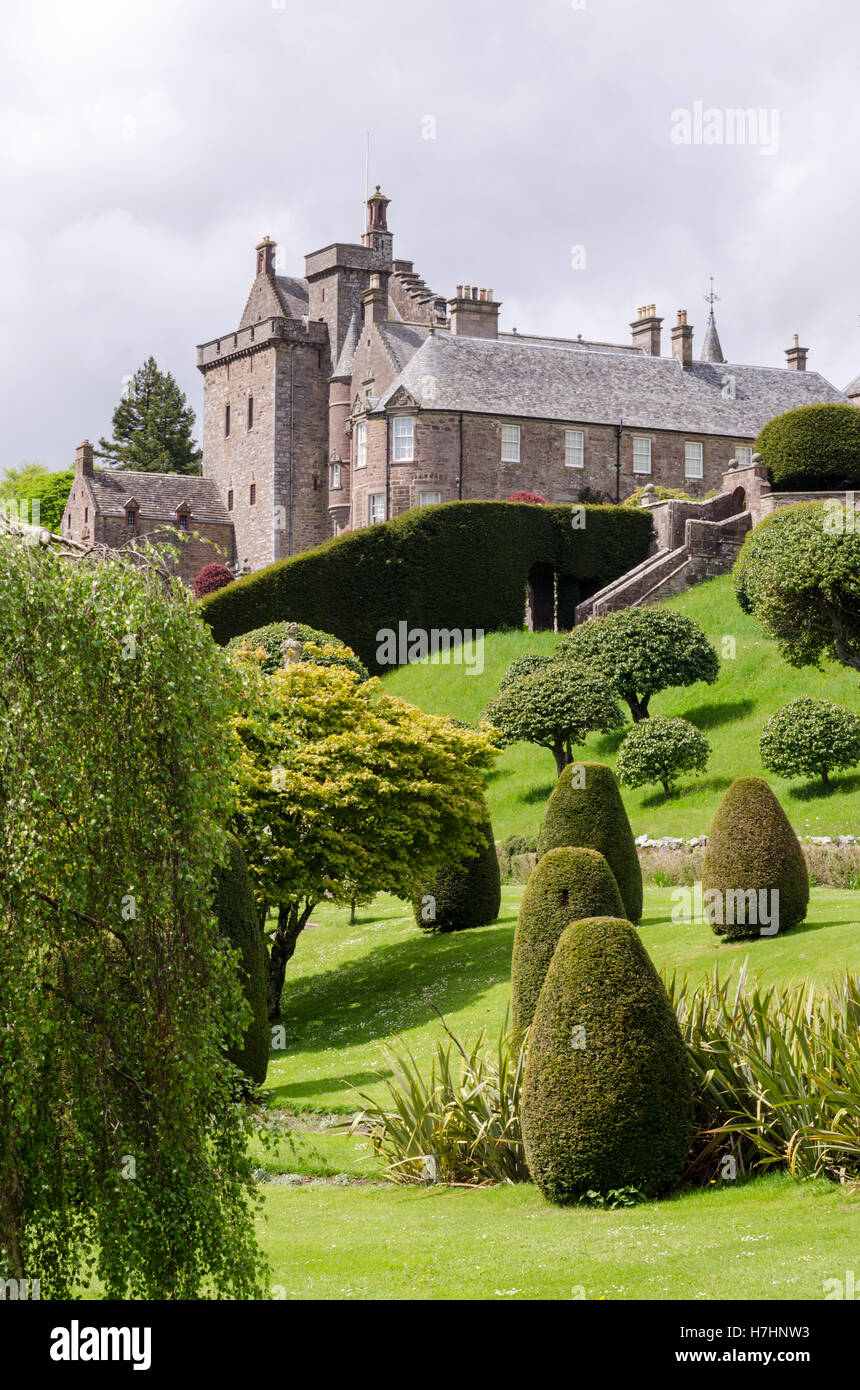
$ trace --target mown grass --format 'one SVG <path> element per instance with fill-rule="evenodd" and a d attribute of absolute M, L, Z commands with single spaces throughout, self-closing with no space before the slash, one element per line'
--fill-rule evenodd
<path fill-rule="evenodd" d="M 707 832 L 717 804 L 734 776 L 766 775 L 799 834 L 855 833 L 860 825 L 860 770 L 835 776 L 833 792 L 826 796 L 816 783 L 788 781 L 763 773 L 757 744 L 764 722 L 777 707 L 800 695 L 831 699 L 860 712 L 860 689 L 856 673 L 830 663 L 821 670 L 791 668 L 779 657 L 775 645 L 736 604 L 729 575 L 698 585 L 666 605 L 691 616 L 705 629 L 723 659 L 717 683 L 665 691 L 652 699 L 651 712 L 685 717 L 701 728 L 711 744 L 712 754 L 707 774 L 683 777 L 676 794 L 667 800 L 659 788 L 648 787 L 622 793 L 635 834 L 692 836 Z M 507 632 L 484 638 L 484 669 L 481 675 L 468 674 L 465 665 L 420 664 L 404 667 L 385 677 L 385 688 L 430 712 L 449 714 L 468 721 L 477 720 L 511 660 L 529 651 L 550 655 L 559 637 L 552 633 Z M 556 775 L 551 753 L 522 743 L 503 751 L 490 778 L 488 794 L 495 835 L 500 839 L 512 833 L 536 833 Z M 609 736 L 593 736 L 576 755 L 613 764 L 624 729 Z"/>

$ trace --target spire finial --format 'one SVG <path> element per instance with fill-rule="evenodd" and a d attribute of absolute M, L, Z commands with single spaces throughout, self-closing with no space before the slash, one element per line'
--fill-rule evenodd
<path fill-rule="evenodd" d="M 714 283 L 714 277 L 710 276 L 710 288 L 709 293 L 704 296 L 705 300 L 709 305 L 711 314 L 713 314 L 713 306 L 715 302 L 719 302 L 720 298 L 714 291 L 713 285 Z"/>

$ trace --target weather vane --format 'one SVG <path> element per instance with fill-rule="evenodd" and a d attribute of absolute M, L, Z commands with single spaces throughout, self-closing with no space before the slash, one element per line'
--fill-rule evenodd
<path fill-rule="evenodd" d="M 719 302 L 720 298 L 713 290 L 713 276 L 710 277 L 710 292 L 704 296 L 705 301 L 709 303 L 712 313 L 713 311 L 713 306 L 714 302 Z"/>

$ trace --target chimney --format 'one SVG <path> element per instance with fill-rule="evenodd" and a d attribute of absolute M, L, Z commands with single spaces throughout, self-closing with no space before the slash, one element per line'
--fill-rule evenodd
<path fill-rule="evenodd" d="M 799 334 L 793 334 L 793 345 L 788 349 L 786 349 L 787 369 L 798 371 L 806 371 L 807 367 L 807 360 L 808 348 L 799 346 Z"/>
<path fill-rule="evenodd" d="M 93 445 L 86 440 L 77 446 L 75 460 L 75 477 L 93 477 L 94 473 L 93 456 Z"/>
<path fill-rule="evenodd" d="M 366 229 L 362 236 L 362 244 L 377 254 L 375 263 L 390 267 L 392 259 L 393 237 L 387 225 L 387 209 L 391 200 L 381 193 L 380 186 L 376 185 L 375 191 L 367 200 L 367 216 Z"/>
<path fill-rule="evenodd" d="M 651 304 L 637 308 L 637 319 L 630 325 L 632 333 L 632 343 L 634 347 L 642 350 L 646 355 L 661 356 L 661 333 L 663 318 L 656 316 L 655 305 Z"/>
<path fill-rule="evenodd" d="M 450 316 L 450 328 L 453 335 L 489 339 L 496 339 L 498 335 L 498 323 L 500 303 L 493 298 L 493 290 L 467 285 L 457 285 L 455 297 L 448 301 Z"/>
<path fill-rule="evenodd" d="M 671 329 L 672 353 L 680 362 L 684 369 L 690 369 L 693 359 L 693 327 L 687 324 L 687 310 L 678 310 L 677 324 Z"/>
<path fill-rule="evenodd" d="M 256 248 L 257 263 L 256 270 L 257 275 L 273 275 L 275 271 L 275 255 L 277 243 L 271 240 L 269 236 L 265 236 Z"/>
<path fill-rule="evenodd" d="M 386 321 L 388 317 L 388 275 L 380 272 L 372 272 L 370 278 L 370 284 L 368 289 L 363 292 L 362 301 L 364 308 L 364 324 L 368 326 L 375 323 Z"/>

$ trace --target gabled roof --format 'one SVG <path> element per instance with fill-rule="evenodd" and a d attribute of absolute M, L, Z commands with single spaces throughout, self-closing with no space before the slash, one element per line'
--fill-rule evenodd
<path fill-rule="evenodd" d="M 308 314 L 308 288 L 305 280 L 262 273 L 254 281 L 239 325 L 241 329 L 266 319 L 276 317 L 300 318 Z"/>
<path fill-rule="evenodd" d="M 402 386 L 414 397 L 420 408 L 588 423 L 616 423 L 622 419 L 626 426 L 752 438 L 771 417 L 805 403 L 845 401 L 845 396 L 817 373 L 735 364 L 696 362 L 685 371 L 676 358 L 464 337 L 439 329 L 427 338 L 379 399 L 381 409 Z M 725 389 L 726 378 L 732 378 L 733 400 Z"/>
<path fill-rule="evenodd" d="M 300 318 L 308 313 L 309 301 L 308 282 L 304 279 L 280 276 L 274 276 L 277 294 L 286 317 Z"/>
<path fill-rule="evenodd" d="M 162 474 L 137 471 L 98 468 L 92 476 L 85 478 L 98 513 L 102 515 L 122 517 L 129 502 L 134 501 L 142 519 L 159 520 L 169 523 L 174 521 L 178 509 L 187 503 L 193 522 L 231 524 L 231 518 L 221 499 L 219 489 L 213 479 L 180 474 Z"/>
<path fill-rule="evenodd" d="M 845 387 L 844 394 L 848 397 L 853 397 L 860 396 L 860 373 Z"/>

